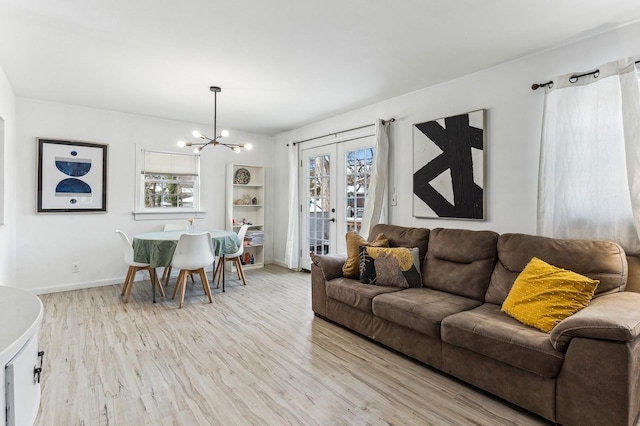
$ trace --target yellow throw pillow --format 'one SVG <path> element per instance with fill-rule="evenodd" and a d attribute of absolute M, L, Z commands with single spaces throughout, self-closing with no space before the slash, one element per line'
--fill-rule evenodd
<path fill-rule="evenodd" d="M 359 254 L 359 246 L 384 247 L 388 247 L 389 245 L 388 239 L 381 233 L 377 235 L 373 242 L 369 242 L 362 238 L 359 234 L 354 231 L 351 231 L 346 234 L 347 258 L 343 266 L 343 276 L 349 278 L 354 278 L 359 279 L 360 275 Z"/>
<path fill-rule="evenodd" d="M 599 282 L 571 271 L 556 267 L 534 257 L 516 279 L 507 297 L 503 303 L 501 310 L 524 324 L 537 328 L 548 333 L 561 321 L 582 309 L 590 303 Z"/>

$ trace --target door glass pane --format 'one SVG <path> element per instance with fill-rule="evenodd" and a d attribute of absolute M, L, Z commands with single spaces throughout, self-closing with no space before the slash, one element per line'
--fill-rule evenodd
<path fill-rule="evenodd" d="M 367 196 L 373 164 L 373 148 L 364 148 L 346 152 L 345 157 L 345 178 L 346 176 L 345 199 L 346 213 L 345 217 L 344 228 L 345 232 L 350 231 L 354 231 L 359 232 L 363 215 L 366 196 Z"/>
<path fill-rule="evenodd" d="M 329 232 L 330 206 L 330 158 L 327 154 L 309 158 L 307 169 L 307 187 L 309 188 L 307 198 L 308 213 L 307 228 L 307 241 L 310 255 L 317 254 L 328 254 L 329 250 Z"/>

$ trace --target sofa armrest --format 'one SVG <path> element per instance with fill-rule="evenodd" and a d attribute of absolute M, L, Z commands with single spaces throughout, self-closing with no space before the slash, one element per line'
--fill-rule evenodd
<path fill-rule="evenodd" d="M 335 254 L 333 255 L 316 255 L 312 257 L 312 262 L 321 269 L 326 281 L 343 276 L 342 267 L 346 261 L 347 255 L 345 254 Z"/>
<path fill-rule="evenodd" d="M 551 331 L 550 339 L 554 349 L 565 352 L 572 337 L 579 337 L 615 341 L 630 341 L 640 336 L 640 293 L 619 292 L 598 297 L 592 300 L 589 305 L 575 314 L 563 320 Z"/>

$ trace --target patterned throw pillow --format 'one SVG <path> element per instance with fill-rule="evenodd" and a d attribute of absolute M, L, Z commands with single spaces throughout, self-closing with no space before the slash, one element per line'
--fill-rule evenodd
<path fill-rule="evenodd" d="M 422 286 L 421 276 L 419 270 L 419 248 L 385 248 L 361 246 L 359 249 L 360 255 L 360 278 L 362 283 L 405 288 Z"/>
<path fill-rule="evenodd" d="M 362 246 L 387 247 L 390 245 L 385 235 L 381 233 L 377 235 L 373 242 L 369 242 L 367 241 L 354 231 L 350 232 L 346 233 L 347 257 L 342 269 L 343 275 L 344 277 L 357 279 L 360 278 L 359 263 L 359 247 Z"/>
<path fill-rule="evenodd" d="M 516 279 L 507 297 L 503 303 L 501 310 L 524 324 L 537 328 L 545 332 L 550 333 L 554 327 L 564 319 L 572 315 L 585 307 L 590 303 L 599 282 L 571 271 L 556 267 L 534 257 Z"/>

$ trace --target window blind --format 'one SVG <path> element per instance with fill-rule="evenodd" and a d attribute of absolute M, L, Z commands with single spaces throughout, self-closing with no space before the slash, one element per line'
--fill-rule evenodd
<path fill-rule="evenodd" d="M 199 176 L 199 156 L 195 155 L 145 150 L 143 150 L 144 158 L 144 164 L 141 173 L 147 175 L 161 174 L 183 176 Z"/>

